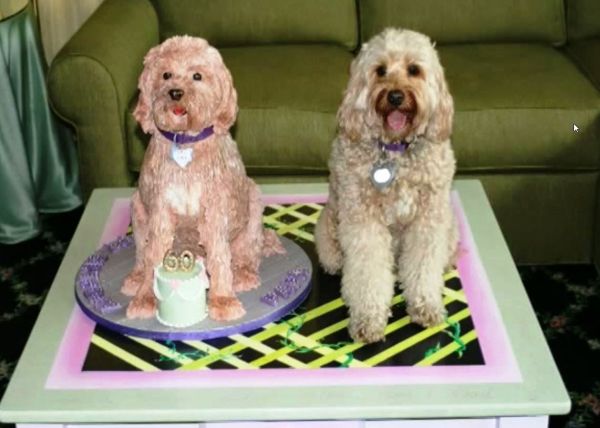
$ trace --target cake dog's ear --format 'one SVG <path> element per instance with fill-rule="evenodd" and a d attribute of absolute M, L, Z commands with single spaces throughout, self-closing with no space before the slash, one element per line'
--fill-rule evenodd
<path fill-rule="evenodd" d="M 220 87 L 220 97 L 214 122 L 215 133 L 219 134 L 223 134 L 227 133 L 236 120 L 238 110 L 237 97 L 237 92 L 233 84 L 233 79 L 231 73 L 224 63 L 220 53 L 210 45 L 207 49 L 206 55 L 216 75 L 216 79 Z"/>
<path fill-rule="evenodd" d="M 220 134 L 228 132 L 228 131 L 234 123 L 236 119 L 238 110 L 237 99 L 237 91 L 235 90 L 230 72 L 224 67 L 224 76 L 225 76 L 221 82 L 222 90 L 222 98 L 214 125 L 215 127 L 215 132 Z"/>
<path fill-rule="evenodd" d="M 152 88 L 152 82 L 155 77 L 156 70 L 154 65 L 159 55 L 160 49 L 160 45 L 149 50 L 144 59 L 144 68 L 139 78 L 138 83 L 139 94 L 137 104 L 133 114 L 134 117 L 138 122 L 145 133 L 153 133 L 155 128 L 152 118 L 151 94 Z"/>

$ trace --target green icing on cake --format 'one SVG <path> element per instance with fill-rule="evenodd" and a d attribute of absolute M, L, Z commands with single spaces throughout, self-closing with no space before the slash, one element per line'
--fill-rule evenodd
<path fill-rule="evenodd" d="M 202 261 L 197 261 L 192 271 L 188 272 L 178 271 L 166 271 L 162 265 L 154 269 L 154 292 L 158 300 L 157 319 L 164 325 L 180 328 L 187 327 L 202 321 L 207 316 L 206 293 L 208 286 L 208 280 Z"/>

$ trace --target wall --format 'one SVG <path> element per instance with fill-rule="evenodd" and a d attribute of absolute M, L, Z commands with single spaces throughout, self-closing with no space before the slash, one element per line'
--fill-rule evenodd
<path fill-rule="evenodd" d="M 34 0 L 37 6 L 39 17 L 41 34 L 46 60 L 50 63 L 57 53 L 77 30 L 100 4 L 104 0 Z"/>

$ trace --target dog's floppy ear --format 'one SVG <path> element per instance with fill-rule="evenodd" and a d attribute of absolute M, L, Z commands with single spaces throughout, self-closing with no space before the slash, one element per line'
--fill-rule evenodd
<path fill-rule="evenodd" d="M 152 84 L 154 69 L 154 65 L 159 55 L 160 46 L 155 46 L 147 53 L 144 59 L 144 68 L 139 78 L 138 83 L 139 94 L 137 104 L 133 114 L 134 117 L 138 122 L 145 133 L 153 133 L 154 129 L 154 123 L 152 117 L 152 99 L 151 101 Z"/>
<path fill-rule="evenodd" d="M 234 87 L 231 73 L 225 65 L 220 55 L 216 49 L 211 48 L 218 57 L 218 62 L 220 62 L 219 79 L 219 83 L 221 87 L 221 92 L 222 96 L 219 105 L 214 123 L 215 131 L 218 134 L 222 134 L 227 133 L 236 120 L 238 110 L 237 97 L 237 92 Z"/>
<path fill-rule="evenodd" d="M 361 53 L 352 61 L 350 68 L 350 76 L 347 88 L 344 93 L 342 102 L 337 113 L 337 118 L 340 132 L 346 136 L 349 140 L 357 140 L 361 138 L 361 129 L 363 124 L 365 113 L 368 107 L 368 83 L 364 81 L 365 76 L 362 76 L 360 71 Z M 367 45 L 365 44 L 362 49 L 364 50 Z"/>
<path fill-rule="evenodd" d="M 453 100 L 448 88 L 441 65 L 434 73 L 435 84 L 435 91 L 437 94 L 437 103 L 430 117 L 426 130 L 426 136 L 433 141 L 445 141 L 449 139 L 452 132 L 454 109 Z"/>
<path fill-rule="evenodd" d="M 227 77 L 221 82 L 222 88 L 222 99 L 220 103 L 218 113 L 214 123 L 216 133 L 219 134 L 227 133 L 228 131 L 235 122 L 238 110 L 237 99 L 237 93 L 234 87 L 230 72 L 225 67 L 225 73 Z"/>

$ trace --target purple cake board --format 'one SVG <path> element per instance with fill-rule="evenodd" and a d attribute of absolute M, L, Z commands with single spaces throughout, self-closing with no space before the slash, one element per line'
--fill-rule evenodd
<path fill-rule="evenodd" d="M 239 334 L 257 329 L 269 323 L 277 321 L 298 308 L 311 291 L 310 282 L 300 294 L 273 312 L 262 318 L 258 318 L 233 326 L 229 326 L 218 329 L 197 332 L 175 331 L 168 333 L 148 331 L 124 326 L 111 322 L 88 309 L 81 301 L 77 293 L 75 297 L 83 312 L 96 323 L 106 328 L 121 334 L 134 336 L 156 340 L 205 340 Z"/>
<path fill-rule="evenodd" d="M 156 340 L 206 340 L 238 334 L 258 329 L 268 323 L 277 321 L 297 308 L 309 295 L 312 272 L 312 263 L 302 248 L 288 238 L 280 237 L 287 254 L 273 256 L 263 259 L 260 268 L 261 286 L 256 289 L 237 294 L 247 312 L 240 320 L 228 322 L 218 322 L 207 318 L 191 327 L 181 328 L 166 327 L 153 318 L 146 320 L 129 320 L 125 315 L 126 308 L 131 298 L 123 295 L 120 291 L 123 279 L 132 269 L 135 257 L 135 249 L 132 237 L 122 236 L 101 247 L 83 263 L 76 278 L 75 291 L 75 298 L 83 312 L 91 319 L 100 325 L 117 333 Z M 261 298 L 268 293 L 273 293 L 280 287 L 291 294 L 287 298 L 280 296 L 274 304 L 264 302 Z"/>

